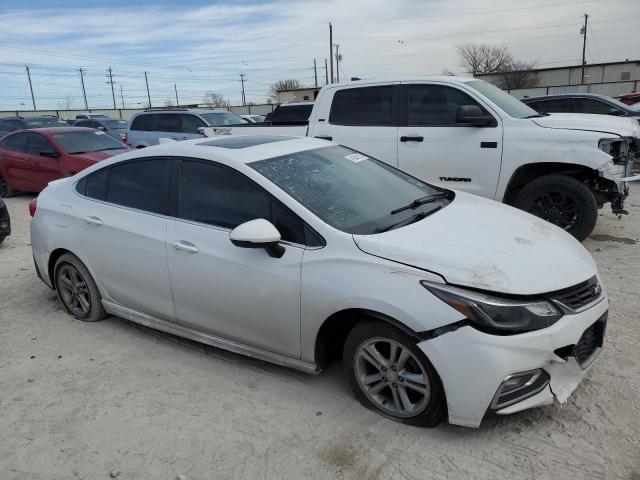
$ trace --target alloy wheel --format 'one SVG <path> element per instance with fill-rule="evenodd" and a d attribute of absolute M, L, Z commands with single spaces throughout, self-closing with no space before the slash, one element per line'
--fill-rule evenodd
<path fill-rule="evenodd" d="M 579 220 L 579 211 L 578 206 L 572 197 L 561 192 L 555 191 L 551 191 L 540 195 L 535 199 L 527 210 L 528 212 L 560 227 L 565 230 L 569 230 L 577 224 Z"/>
<path fill-rule="evenodd" d="M 88 316 L 91 310 L 91 299 L 87 283 L 78 270 L 73 266 L 69 264 L 65 264 L 58 270 L 58 287 L 62 301 L 70 312 L 74 315 L 80 318 Z"/>
<path fill-rule="evenodd" d="M 431 394 L 431 389 L 428 376 L 425 369 L 411 351 L 401 344 L 393 340 L 385 338 L 373 338 L 362 343 L 358 348 L 355 354 L 355 374 L 360 387 L 370 401 L 387 414 L 400 417 L 412 417 L 418 415 L 427 408 Z"/>

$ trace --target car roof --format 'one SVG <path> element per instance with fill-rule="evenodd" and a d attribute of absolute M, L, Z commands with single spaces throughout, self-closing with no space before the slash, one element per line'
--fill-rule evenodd
<path fill-rule="evenodd" d="M 567 93 L 563 94 L 556 94 L 540 96 L 526 97 L 521 100 L 525 102 L 531 101 L 552 99 L 575 98 L 591 98 L 598 99 L 606 101 L 610 101 L 612 99 L 604 95 L 588 93 Z"/>
<path fill-rule="evenodd" d="M 76 127 L 70 126 L 68 127 L 52 127 L 34 128 L 30 129 L 20 130 L 20 132 L 34 132 L 36 133 L 47 134 L 66 133 L 78 131 L 98 131 L 92 128 L 84 127 Z"/>
<path fill-rule="evenodd" d="M 199 114 L 208 113 L 234 113 L 223 109 L 208 109 L 192 108 L 187 109 L 157 109 L 147 110 L 143 112 L 139 112 L 134 114 L 134 116 L 146 115 L 146 114 L 169 113 L 195 113 Z"/>
<path fill-rule="evenodd" d="M 405 83 L 432 81 L 437 82 L 442 82 L 458 84 L 464 84 L 470 81 L 485 81 L 478 78 L 453 75 L 425 75 L 427 76 L 404 78 L 380 78 L 362 79 L 330 84 L 322 86 L 322 89 L 326 89 L 347 87 L 370 84 L 383 84 L 398 83 L 407 84 Z"/>
<path fill-rule="evenodd" d="M 229 165 L 240 165 L 314 149 L 337 145 L 325 140 L 303 137 L 294 137 L 271 135 L 248 135 L 226 136 L 222 135 L 218 137 L 208 137 L 191 140 L 175 141 L 160 144 L 120 155 L 114 161 L 137 158 L 162 156 L 187 157 L 214 161 Z M 100 163 L 104 165 L 112 162 L 104 161 Z"/>

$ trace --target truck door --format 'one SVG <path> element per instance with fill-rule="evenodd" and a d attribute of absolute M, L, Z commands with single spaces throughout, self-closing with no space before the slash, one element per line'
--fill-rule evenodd
<path fill-rule="evenodd" d="M 403 86 L 401 96 L 400 123 L 398 131 L 398 164 L 399 168 L 427 182 L 444 187 L 453 188 L 494 199 L 499 177 L 502 152 L 502 128 L 500 118 L 496 115 L 492 115 L 496 121 L 481 127 L 456 122 L 456 114 L 458 107 L 465 105 L 478 105 L 485 113 L 490 113 L 486 108 L 464 91 L 453 86 L 431 83 L 416 83 Z"/>
<path fill-rule="evenodd" d="M 317 138 L 323 138 L 354 149 L 397 167 L 397 138 L 398 132 L 396 91 L 400 85 L 388 84 L 377 86 L 360 86 L 344 88 L 336 90 L 331 101 L 330 109 L 325 101 L 324 107 L 319 104 L 320 110 L 313 120 L 312 135 Z"/>

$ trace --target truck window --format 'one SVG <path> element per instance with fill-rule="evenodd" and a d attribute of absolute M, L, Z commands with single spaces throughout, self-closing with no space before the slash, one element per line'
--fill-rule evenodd
<path fill-rule="evenodd" d="M 270 121 L 275 124 L 279 123 L 282 124 L 307 124 L 314 104 L 309 104 L 307 105 L 282 105 L 277 107 L 272 114 Z"/>
<path fill-rule="evenodd" d="M 335 93 L 332 102 L 329 120 L 331 124 L 337 125 L 360 126 L 393 126 L 397 123 L 393 117 L 393 86 L 377 86 L 375 87 L 364 87 L 339 90 Z"/>
<path fill-rule="evenodd" d="M 144 114 L 136 117 L 133 120 L 130 127 L 131 130 L 144 131 L 156 131 L 156 114 Z"/>
<path fill-rule="evenodd" d="M 420 84 L 408 86 L 408 107 L 407 118 L 408 126 L 443 126 L 456 124 L 456 112 L 459 107 L 465 105 L 476 105 L 483 109 L 478 103 L 465 93 L 457 89 L 440 85 Z"/>

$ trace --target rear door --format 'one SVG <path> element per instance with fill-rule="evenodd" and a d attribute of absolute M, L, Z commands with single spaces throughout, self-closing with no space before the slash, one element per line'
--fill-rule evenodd
<path fill-rule="evenodd" d="M 197 116 L 189 113 L 181 114 L 182 120 L 182 125 L 181 130 L 182 134 L 179 139 L 183 140 L 203 137 L 199 129 L 208 126 L 205 122 Z"/>
<path fill-rule="evenodd" d="M 90 260 L 94 275 L 112 301 L 129 308 L 165 319 L 173 319 L 174 312 L 168 273 L 165 245 L 169 207 L 169 195 L 172 161 L 160 157 L 119 163 L 111 167 L 104 168 L 88 176 L 78 184 L 79 191 L 89 199 L 85 202 L 81 202 L 76 206 L 77 214 L 83 220 L 80 237 L 85 254 Z"/>
<path fill-rule="evenodd" d="M 399 84 L 388 84 L 337 89 L 330 100 L 330 111 L 322 111 L 323 105 L 319 105 L 320 110 L 314 120 L 312 135 L 318 138 L 324 138 L 357 150 L 394 166 L 398 165 L 397 150 L 398 120 L 397 99 Z"/>
<path fill-rule="evenodd" d="M 502 143 L 502 130 L 499 117 L 493 114 L 494 122 L 488 126 L 479 127 L 456 123 L 456 114 L 458 107 L 465 105 L 478 105 L 486 115 L 489 111 L 469 94 L 454 86 L 432 83 L 415 83 L 402 86 L 402 107 L 397 139 L 399 168 L 427 182 L 445 187 L 456 188 L 490 198 L 494 198 L 498 182 L 501 163 Z"/>
<path fill-rule="evenodd" d="M 178 113 L 155 113 L 156 119 L 155 144 L 159 143 L 159 138 L 169 138 L 173 140 L 182 140 L 187 138 L 182 131 L 182 114 Z"/>

